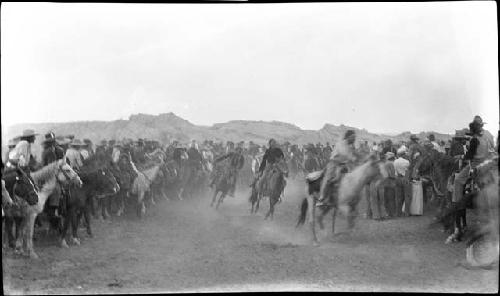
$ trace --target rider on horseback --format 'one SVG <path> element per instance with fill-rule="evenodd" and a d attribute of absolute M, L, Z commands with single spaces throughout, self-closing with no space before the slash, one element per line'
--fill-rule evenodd
<path fill-rule="evenodd" d="M 218 163 L 223 160 L 229 158 L 229 163 L 226 169 L 229 176 L 230 184 L 231 184 L 231 188 L 228 194 L 232 197 L 234 197 L 234 195 L 238 172 L 243 167 L 244 163 L 244 158 L 242 154 L 243 148 L 239 146 L 235 150 L 234 152 L 230 152 L 223 156 L 215 160 L 215 163 Z M 215 177 L 210 185 L 210 187 L 217 181 L 220 176 Z"/>
<path fill-rule="evenodd" d="M 327 198 L 325 194 L 326 187 L 330 184 L 334 182 L 339 182 L 344 173 L 348 172 L 353 163 L 361 156 L 355 150 L 354 144 L 356 137 L 354 130 L 348 130 L 345 134 L 343 140 L 337 145 L 336 145 L 329 161 L 326 166 L 320 189 L 320 193 L 317 205 L 320 206 L 328 204 Z"/>
<path fill-rule="evenodd" d="M 269 139 L 269 148 L 265 152 L 261 164 L 259 168 L 259 175 L 258 184 L 259 192 L 264 192 L 264 189 L 267 189 L 265 185 L 268 181 L 269 175 L 272 168 L 273 164 L 277 163 L 282 160 L 284 160 L 284 154 L 281 148 L 278 147 L 278 142 L 274 139 Z"/>
<path fill-rule="evenodd" d="M 475 116 L 474 120 L 469 125 L 470 131 L 472 135 L 469 148 L 463 159 L 469 162 L 456 176 L 454 182 L 454 191 L 453 202 L 459 202 L 463 199 L 464 193 L 464 187 L 471 174 L 472 170 L 476 168 L 480 164 L 491 156 L 491 154 L 495 152 L 493 141 L 488 135 L 484 133 L 483 128 L 484 124 L 480 116 Z"/>

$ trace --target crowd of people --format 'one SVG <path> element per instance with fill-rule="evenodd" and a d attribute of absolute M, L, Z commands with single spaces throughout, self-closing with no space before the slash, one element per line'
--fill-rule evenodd
<path fill-rule="evenodd" d="M 471 169 L 496 151 L 492 135 L 482 129 L 484 124 L 479 116 L 475 116 L 468 129 L 458 130 L 451 140 L 437 140 L 433 134 L 429 134 L 426 139 L 419 139 L 417 135 L 411 135 L 408 141 L 394 143 L 389 139 L 378 143 L 365 141 L 357 143 L 355 131 L 349 129 L 337 144 L 323 143 L 301 145 L 285 142 L 280 144 L 274 139 L 269 140 L 268 147 L 254 143 L 241 141 L 236 143 L 229 141 L 225 143 L 208 140 L 198 143 L 195 139 L 186 144 L 176 141 L 165 145 L 156 140 L 142 139 L 101 140 L 98 144 L 88 139 L 79 139 L 72 135 L 62 136 L 49 132 L 44 135 L 42 156 L 38 161 L 31 153 L 37 134 L 32 130 L 25 130 L 22 135 L 9 141 L 8 150 L 4 156 L 5 168 L 20 168 L 28 174 L 59 159 L 64 159 L 77 173 L 87 158 L 95 157 L 100 163 L 108 163 L 119 171 L 121 161 L 125 158 L 139 170 L 152 162 L 171 163 L 176 170 L 178 187 L 176 194 L 179 199 L 185 197 L 184 191 L 197 182 L 192 181 L 202 173 L 208 176 L 206 185 L 212 187 L 225 169 L 230 177 L 231 188 L 229 195 L 234 196 L 237 183 L 245 188 L 254 183 L 260 188 L 264 187 L 272 164 L 282 160 L 286 161 L 289 168 L 289 178 L 303 180 L 306 175 L 313 172 L 323 170 L 324 174 L 319 199 L 318 206 L 328 205 L 331 201 L 324 195 L 324 188 L 332 182 L 338 182 L 342 176 L 369 155 L 374 155 L 383 161 L 388 173 L 388 178 L 374 181 L 366 186 L 365 196 L 368 204 L 366 217 L 379 221 L 387 219 L 415 214 L 411 208 L 413 195 L 412 186 L 418 182 L 430 180 L 419 174 L 419 159 L 430 150 L 455 158 L 457 162 L 456 170 L 457 174 L 453 176 L 450 189 L 452 202 L 456 202 L 462 198 L 465 185 Z M 52 214 L 64 205 L 65 192 L 52 195 L 48 202 Z"/>

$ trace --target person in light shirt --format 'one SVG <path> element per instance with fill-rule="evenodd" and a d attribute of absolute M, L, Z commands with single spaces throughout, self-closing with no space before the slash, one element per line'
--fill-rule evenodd
<path fill-rule="evenodd" d="M 394 162 L 394 166 L 396 173 L 395 191 L 396 205 L 396 209 L 398 216 L 402 209 L 402 203 L 404 202 L 403 216 L 408 216 L 410 215 L 411 191 L 411 185 L 407 176 L 410 163 L 406 158 L 406 150 L 400 147 L 397 152 L 397 158 Z"/>
<path fill-rule="evenodd" d="M 67 150 L 65 155 L 67 160 L 70 162 L 70 165 L 73 169 L 78 170 L 83 166 L 82 156 L 79 150 L 82 145 L 81 141 L 78 139 L 74 139 L 70 144 L 68 149 Z"/>
<path fill-rule="evenodd" d="M 20 141 L 16 145 L 9 153 L 8 158 L 8 166 L 17 166 L 22 169 L 29 175 L 31 169 L 30 165 L 35 160 L 32 160 L 33 157 L 31 151 L 32 145 L 34 144 L 36 135 L 39 135 L 33 131 L 35 130 L 28 129 L 23 131 L 23 134 L 19 137 Z"/>

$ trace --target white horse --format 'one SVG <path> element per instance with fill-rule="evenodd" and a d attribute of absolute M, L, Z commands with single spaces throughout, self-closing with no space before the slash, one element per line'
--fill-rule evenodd
<path fill-rule="evenodd" d="M 38 198 L 37 204 L 31 205 L 26 204 L 22 206 L 22 210 L 25 222 L 22 225 L 21 234 L 26 254 L 32 258 L 37 260 L 38 256 L 33 249 L 33 241 L 34 223 L 37 216 L 39 214 L 43 211 L 45 203 L 54 190 L 57 181 L 62 182 L 75 182 L 80 186 L 82 186 L 82 182 L 78 175 L 65 160 L 67 159 L 61 159 L 50 164 L 37 171 L 31 173 L 32 180 L 42 189 L 37 192 Z"/>
<path fill-rule="evenodd" d="M 356 208 L 361 196 L 361 191 L 369 182 L 378 178 L 387 178 L 388 175 L 383 162 L 372 157 L 369 161 L 357 167 L 351 173 L 346 173 L 340 183 L 336 194 L 330 187 L 327 192 L 332 195 L 333 205 L 321 208 L 318 222 L 322 230 L 323 226 L 322 218 L 332 209 L 332 233 L 335 233 L 335 220 L 338 209 L 348 218 L 349 230 L 354 227 L 354 219 L 356 215 Z M 313 245 L 319 245 L 316 233 L 316 204 L 319 194 L 321 181 L 323 177 L 322 171 L 318 171 L 308 175 L 307 180 L 306 192 L 307 196 L 303 200 L 301 204 L 299 218 L 297 223 L 297 227 L 305 223 L 307 213 L 309 210 L 309 222 L 311 226 Z"/>

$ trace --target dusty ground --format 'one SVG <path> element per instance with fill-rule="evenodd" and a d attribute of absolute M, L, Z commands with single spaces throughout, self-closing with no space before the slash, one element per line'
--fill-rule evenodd
<path fill-rule="evenodd" d="M 35 261 L 16 256 L 10 251 L 3 254 L 4 294 L 103 293 L 226 291 L 430 291 L 439 292 L 496 292 L 498 285 L 498 270 L 485 271 L 467 270 L 456 265 L 465 255 L 464 243 L 444 245 L 445 236 L 439 228 L 429 229 L 430 216 L 402 218 L 379 222 L 362 218 L 358 219 L 355 233 L 349 236 L 338 236 L 332 239 L 326 232 L 321 235 L 321 247 L 312 247 L 307 225 L 295 230 L 299 202 L 304 192 L 301 184 L 289 184 L 285 201 L 278 205 L 274 221 L 264 221 L 263 216 L 268 208 L 268 202 L 264 203 L 258 215 L 250 215 L 246 192 L 238 194 L 235 198 L 228 197 L 218 211 L 209 207 L 209 197 L 193 200 L 162 202 L 150 210 L 141 222 L 134 217 L 114 218 L 110 221 L 94 221 L 95 238 L 88 238 L 81 229 L 82 245 L 64 249 L 58 248 L 53 240 L 41 238 L 34 243 L 41 260 Z M 337 227 L 341 232 L 346 225 L 344 220 L 339 220 Z M 330 216 L 325 222 L 330 226 Z M 361 213 L 365 205 L 361 203 Z"/>

